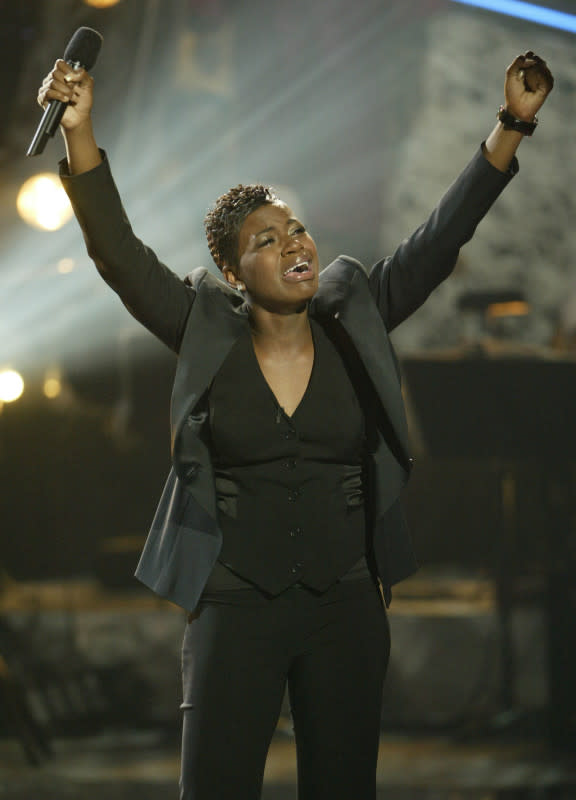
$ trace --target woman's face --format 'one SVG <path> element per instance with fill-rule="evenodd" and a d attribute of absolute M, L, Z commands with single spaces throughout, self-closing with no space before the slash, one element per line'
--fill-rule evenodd
<path fill-rule="evenodd" d="M 315 242 L 302 224 L 294 216 L 289 207 L 280 202 L 263 205 L 247 216 L 239 232 L 239 260 L 237 268 L 229 271 L 226 276 L 232 285 L 244 285 L 247 298 L 251 304 L 256 304 L 272 312 L 285 313 L 300 309 L 316 292 L 318 285 L 319 264 Z"/>

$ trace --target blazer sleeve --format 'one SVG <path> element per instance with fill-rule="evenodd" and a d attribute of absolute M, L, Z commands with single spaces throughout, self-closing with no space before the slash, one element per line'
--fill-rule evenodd
<path fill-rule="evenodd" d="M 187 320 L 196 292 L 158 259 L 154 252 L 135 235 L 122 205 L 105 153 L 102 163 L 90 171 L 77 175 L 69 175 L 66 159 L 60 162 L 60 176 L 84 236 L 88 252 L 104 280 L 119 296 L 132 315 L 172 350 L 178 352 Z"/>
<path fill-rule="evenodd" d="M 470 240 L 478 224 L 511 179 L 518 172 L 518 161 L 514 158 L 507 172 L 503 173 L 491 165 L 480 149 L 445 194 L 426 222 L 419 227 L 411 236 L 402 242 L 393 255 L 377 262 L 369 272 L 369 281 L 371 290 L 388 331 L 392 330 L 421 306 L 430 294 L 453 270 L 461 247 Z"/>

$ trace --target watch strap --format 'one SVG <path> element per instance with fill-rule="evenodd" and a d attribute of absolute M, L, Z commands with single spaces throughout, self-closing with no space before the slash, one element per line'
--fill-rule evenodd
<path fill-rule="evenodd" d="M 531 136 L 536 128 L 538 123 L 537 117 L 531 122 L 523 120 L 517 118 L 503 106 L 500 106 L 497 117 L 502 123 L 505 130 L 514 130 L 528 136 Z"/>

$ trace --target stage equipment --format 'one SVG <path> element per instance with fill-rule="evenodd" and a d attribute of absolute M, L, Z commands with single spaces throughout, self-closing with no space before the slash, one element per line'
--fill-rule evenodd
<path fill-rule="evenodd" d="M 491 466 L 498 495 L 495 505 L 499 512 L 499 524 L 496 532 L 494 554 L 490 568 L 496 593 L 501 666 L 500 704 L 501 718 L 513 718 L 518 713 L 515 691 L 517 671 L 511 625 L 518 577 L 526 565 L 526 538 L 519 522 L 519 477 L 528 465 L 537 478 L 537 492 L 546 524 L 539 532 L 543 557 L 539 567 L 545 588 L 540 599 L 547 617 L 548 641 L 542 645 L 548 649 L 548 720 L 550 740 L 558 747 L 576 747 L 576 691 L 569 676 L 576 672 L 576 631 L 572 621 L 576 598 L 573 576 L 576 565 L 576 533 L 574 529 L 574 455 L 569 443 L 576 441 L 576 359 L 552 352 L 486 342 L 473 348 L 435 354 L 429 353 L 404 358 L 402 364 L 415 436 L 430 459 L 475 461 Z"/>

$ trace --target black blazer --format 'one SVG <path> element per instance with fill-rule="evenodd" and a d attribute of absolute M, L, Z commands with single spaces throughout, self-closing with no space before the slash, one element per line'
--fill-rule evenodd
<path fill-rule="evenodd" d="M 105 280 L 116 290 L 133 315 L 179 354 L 171 404 L 172 466 L 135 574 L 153 591 L 190 611 L 194 609 L 220 552 L 222 537 L 218 524 L 212 465 L 205 435 L 207 428 L 206 393 L 219 367 L 248 322 L 248 309 L 240 295 L 204 268 L 195 269 L 183 282 L 134 236 L 123 210 L 106 161 L 100 167 L 78 176 L 67 176 L 65 161 L 61 165 L 61 176 L 84 234 L 90 254 Z M 506 174 L 499 172 L 478 152 L 441 200 L 427 222 L 399 246 L 393 256 L 378 261 L 368 274 L 356 260 L 342 255 L 320 273 L 319 288 L 309 307 L 310 315 L 337 331 L 343 358 L 356 361 L 375 398 L 375 431 L 371 445 L 368 515 L 376 565 L 389 602 L 391 586 L 417 569 L 409 533 L 397 499 L 411 469 L 406 421 L 396 359 L 387 334 L 417 309 L 454 267 L 460 247 L 473 236 L 474 229 L 518 168 L 515 158 Z"/>

